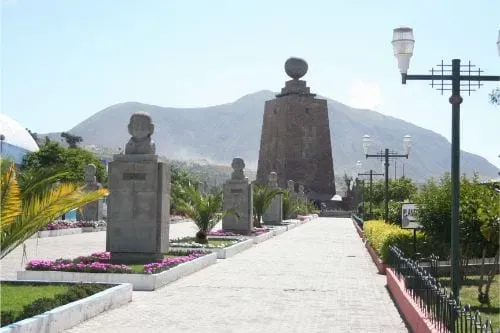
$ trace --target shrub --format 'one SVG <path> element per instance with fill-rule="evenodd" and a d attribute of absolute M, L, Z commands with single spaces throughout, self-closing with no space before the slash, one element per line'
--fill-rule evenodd
<path fill-rule="evenodd" d="M 371 220 L 365 222 L 363 226 L 364 233 L 367 240 L 372 247 L 382 260 L 387 261 L 389 246 L 392 245 L 396 246 L 401 249 L 404 253 L 413 253 L 413 230 L 403 229 L 396 225 L 387 223 L 380 220 Z M 417 250 L 425 256 L 430 255 L 432 251 L 427 247 L 422 246 L 426 240 L 425 235 L 419 231 L 417 233 Z"/>
<path fill-rule="evenodd" d="M 1 325 L 2 327 L 14 322 L 17 321 L 15 312 L 13 311 L 1 311 L 0 315 L 1 321 Z"/>

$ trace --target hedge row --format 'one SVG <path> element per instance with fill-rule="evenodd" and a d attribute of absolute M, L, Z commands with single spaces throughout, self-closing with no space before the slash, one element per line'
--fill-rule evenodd
<path fill-rule="evenodd" d="M 5 326 L 18 321 L 38 315 L 55 308 L 64 305 L 87 297 L 102 291 L 110 287 L 109 285 L 95 284 L 75 284 L 70 286 L 66 292 L 55 296 L 54 298 L 43 297 L 36 300 L 30 304 L 24 306 L 20 313 L 12 311 L 1 311 L 1 326 Z"/>
<path fill-rule="evenodd" d="M 389 250 L 389 246 L 392 245 L 396 246 L 402 250 L 405 254 L 413 255 L 413 230 L 403 229 L 398 225 L 387 223 L 381 220 L 372 220 L 368 221 L 365 221 L 363 225 L 364 236 L 371 246 L 383 261 L 387 262 Z M 423 253 L 421 255 L 427 256 L 431 254 L 429 248 L 423 245 L 426 238 L 422 231 L 417 231 L 417 252 Z"/>

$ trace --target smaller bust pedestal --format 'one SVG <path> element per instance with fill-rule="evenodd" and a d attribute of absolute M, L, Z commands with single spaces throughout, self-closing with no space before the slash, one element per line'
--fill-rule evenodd
<path fill-rule="evenodd" d="M 103 199 L 99 199 L 86 205 L 82 209 L 81 220 L 86 221 L 99 221 L 103 219 Z M 84 189 L 84 191 L 89 192 L 98 190 L 103 187 L 98 183 L 93 184 L 87 184 Z"/>
<path fill-rule="evenodd" d="M 153 154 L 126 154 L 124 155 L 115 155 L 109 166 L 109 187 L 108 222 L 107 229 L 106 250 L 111 252 L 111 262 L 119 264 L 148 263 L 163 259 L 163 254 L 169 251 L 169 215 L 170 171 L 167 164 L 159 161 L 158 156 Z"/>
<path fill-rule="evenodd" d="M 262 218 L 262 219 L 265 224 L 272 225 L 277 225 L 281 224 L 283 219 L 282 200 L 282 196 L 281 194 L 274 197 L 270 205 L 264 214 Z"/>
<path fill-rule="evenodd" d="M 230 179 L 223 186 L 224 195 L 223 210 L 233 209 L 235 213 L 239 214 L 239 218 L 232 214 L 229 214 L 224 217 L 222 223 L 222 229 L 226 231 L 232 231 L 246 234 L 251 233 L 253 226 L 253 199 L 252 186 L 249 182 L 247 177 L 241 180 L 237 179 Z"/>

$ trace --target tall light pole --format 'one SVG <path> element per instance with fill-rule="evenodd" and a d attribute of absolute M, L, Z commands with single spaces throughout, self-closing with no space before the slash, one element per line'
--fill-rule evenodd
<path fill-rule="evenodd" d="M 371 145 L 372 141 L 369 135 L 363 135 L 363 146 L 366 158 L 377 158 L 384 161 L 385 171 L 385 182 L 384 201 L 385 205 L 384 214 L 384 221 L 388 223 L 388 214 L 389 192 L 389 158 L 394 158 L 403 157 L 408 158 L 412 143 L 412 137 L 409 135 L 405 135 L 403 139 L 405 154 L 399 154 L 394 152 L 390 152 L 388 148 L 376 154 L 368 154 L 369 149 Z"/>
<path fill-rule="evenodd" d="M 460 281 L 459 266 L 460 262 L 459 229 L 459 206 L 460 184 L 460 105 L 463 100 L 460 94 L 461 90 L 469 93 L 482 86 L 482 81 L 500 81 L 500 76 L 490 76 L 482 75 L 483 71 L 470 63 L 461 66 L 461 59 L 453 59 L 451 65 L 441 62 L 438 70 L 432 69 L 430 75 L 407 75 L 411 56 L 412 58 L 415 41 L 413 34 L 413 29 L 406 27 L 402 27 L 393 30 L 393 38 L 392 43 L 395 57 L 397 58 L 399 69 L 401 73 L 402 84 L 406 84 L 406 80 L 420 80 L 431 81 L 431 87 L 435 86 L 442 92 L 451 90 L 451 96 L 448 101 L 452 104 L 451 174 L 451 195 L 452 199 L 451 216 L 451 243 L 452 291 L 455 298 L 459 299 Z M 500 31 L 497 43 L 497 47 L 500 56 Z M 460 84 L 463 80 L 468 82 L 464 85 Z"/>
<path fill-rule="evenodd" d="M 358 173 L 358 176 L 369 176 L 369 192 L 370 196 L 369 207 L 369 218 L 372 218 L 372 202 L 373 198 L 372 194 L 372 190 L 373 176 L 378 176 L 378 175 L 382 176 L 385 174 L 381 173 L 376 173 L 371 168 L 369 172 L 362 173 Z"/>
<path fill-rule="evenodd" d="M 362 212 L 361 217 L 364 221 L 365 216 L 365 212 L 364 193 L 364 181 L 360 180 L 359 182 L 358 180 L 359 172 L 361 171 L 362 163 L 362 162 L 358 160 L 356 164 L 356 175 L 355 173 L 356 185 L 358 186 L 360 181 L 361 182 L 362 182 L 361 194 Z M 356 209 L 358 208 L 357 206 Z"/>

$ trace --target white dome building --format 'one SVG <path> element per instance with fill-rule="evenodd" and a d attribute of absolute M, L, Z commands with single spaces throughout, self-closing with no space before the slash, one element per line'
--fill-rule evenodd
<path fill-rule="evenodd" d="M 0 114 L 0 139 L 1 137 L 0 148 L 1 156 L 4 157 L 13 159 L 16 164 L 21 164 L 24 156 L 29 152 L 34 152 L 40 150 L 37 144 L 30 134 L 23 126 L 13 119 L 4 114 Z"/>

